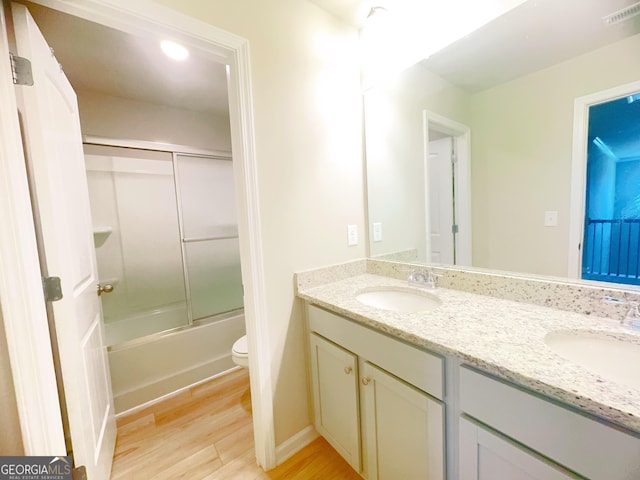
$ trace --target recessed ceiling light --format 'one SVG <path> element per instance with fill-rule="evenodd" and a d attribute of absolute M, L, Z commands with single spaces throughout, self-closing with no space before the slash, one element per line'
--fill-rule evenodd
<path fill-rule="evenodd" d="M 189 51 L 183 46 L 171 41 L 165 40 L 160 43 L 163 52 L 169 57 L 175 60 L 181 61 L 186 59 L 189 55 Z"/>

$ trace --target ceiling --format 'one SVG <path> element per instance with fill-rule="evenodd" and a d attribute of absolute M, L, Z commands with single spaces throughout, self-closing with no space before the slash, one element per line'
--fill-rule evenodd
<path fill-rule="evenodd" d="M 434 54 L 422 62 L 428 70 L 469 91 L 476 92 L 492 87 L 596 49 L 640 32 L 640 15 L 608 27 L 601 19 L 605 16 L 637 2 L 632 0 L 529 0 L 462 39 Z"/>
<path fill-rule="evenodd" d="M 586 53 L 636 34 L 640 33 L 640 16 L 636 16 L 614 25 L 606 26 L 603 17 L 636 3 L 636 0 L 530 0 L 475 32 L 422 61 L 421 66 L 472 93 L 496 86 Z M 623 99 L 605 104 L 590 110 L 590 140 L 597 135 L 618 159 L 637 159 L 640 148 L 640 102 L 630 103 Z M 607 66 L 593 65 L 593 70 Z"/>
<path fill-rule="evenodd" d="M 50 46 L 54 49 L 55 55 L 75 90 L 84 90 L 171 107 L 228 116 L 228 104 L 226 74 L 226 66 L 195 52 L 190 52 L 189 58 L 182 62 L 171 60 L 162 53 L 159 47 L 160 38 L 154 39 L 135 36 L 35 4 L 24 2 Z"/>
<path fill-rule="evenodd" d="M 25 1 L 74 88 L 196 111 L 228 115 L 228 105 L 225 66 L 194 51 L 186 62 L 174 62 L 163 55 L 158 46 L 159 40 L 134 36 Z M 530 0 L 422 62 L 425 68 L 470 91 L 479 91 L 551 65 L 640 31 L 640 16 L 607 28 L 601 17 L 633 3 L 637 0 Z M 370 7 L 388 4 L 389 0 L 310 0 L 315 4 L 356 28 L 362 27 Z"/>
<path fill-rule="evenodd" d="M 358 29 L 362 28 L 368 13 L 373 6 L 383 6 L 388 0 L 310 0 L 310 1 L 339 19 Z"/>

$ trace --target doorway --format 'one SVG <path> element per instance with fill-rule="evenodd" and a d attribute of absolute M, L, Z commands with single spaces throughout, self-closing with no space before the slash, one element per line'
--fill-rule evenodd
<path fill-rule="evenodd" d="M 129 5 L 125 8 L 100 1 L 89 1 L 78 4 L 55 0 L 35 3 L 46 4 L 60 11 L 142 35 L 165 33 L 195 48 L 201 49 L 228 66 L 231 131 L 234 159 L 238 168 L 234 173 L 234 180 L 238 193 L 240 244 L 243 283 L 245 287 L 245 308 L 252 373 L 251 380 L 254 387 L 253 408 L 256 431 L 256 455 L 261 466 L 268 468 L 275 464 L 275 451 L 273 435 L 272 400 L 270 375 L 269 368 L 270 349 L 267 342 L 256 342 L 256 338 L 269 338 L 264 332 L 267 326 L 261 320 L 265 315 L 263 259 L 261 255 L 260 220 L 255 188 L 257 171 L 253 143 L 253 118 L 251 106 L 250 76 L 247 44 L 245 40 L 176 12 L 170 14 L 158 5 Z M 15 258 L 16 262 L 7 265 L 5 277 L 21 279 L 19 284 L 2 283 L 3 311 L 13 313 L 6 316 L 8 342 L 19 344 L 18 338 L 34 338 L 39 344 L 44 338 L 35 325 L 13 325 L 18 319 L 32 316 L 29 303 L 25 303 L 22 296 L 11 295 L 17 288 L 37 300 L 39 274 L 33 248 L 27 249 L 4 237 L 0 248 L 3 258 Z M 12 363 L 23 379 L 25 388 L 18 385 L 16 391 L 23 428 L 29 438 L 37 438 L 39 445 L 56 444 L 59 433 L 53 425 L 41 421 L 43 408 L 33 405 L 34 399 L 39 399 L 43 403 L 50 402 L 51 378 L 44 376 L 42 370 L 32 368 L 31 350 L 19 352 L 14 349 L 12 353 Z M 17 130 L 14 126 L 12 131 L 3 136 L 2 159 L 7 159 L 20 149 Z M 27 218 L 24 201 L 11 199 L 6 205 L 11 211 L 11 218 Z M 19 185 L 26 181 L 10 162 L 2 176 Z M 6 222 L 7 230 L 23 230 L 28 227 L 15 221 Z M 16 112 L 10 101 L 3 94 L 3 111 Z M 25 197 L 22 189 L 19 198 Z M 29 441 L 26 453 L 30 453 Z"/>
<path fill-rule="evenodd" d="M 453 265 L 472 266 L 471 243 L 470 145 L 470 128 L 440 115 L 424 110 L 423 115 L 424 146 L 425 198 L 427 253 L 427 261 Z"/>
<path fill-rule="evenodd" d="M 640 184 L 637 180 L 640 176 L 640 93 L 635 92 L 625 96 L 590 106 L 589 110 L 584 230 L 581 278 L 616 283 L 640 285 Z"/>
<path fill-rule="evenodd" d="M 640 146 L 637 141 L 640 131 L 640 124 L 637 120 L 640 106 L 637 102 L 640 82 L 634 82 L 575 99 L 574 107 L 574 125 L 570 227 L 569 238 L 569 277 L 574 278 L 626 284 L 640 284 L 640 204 L 640 189 L 635 181 L 640 163 Z"/>

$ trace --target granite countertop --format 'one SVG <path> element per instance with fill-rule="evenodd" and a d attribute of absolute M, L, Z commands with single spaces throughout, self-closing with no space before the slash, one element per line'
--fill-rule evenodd
<path fill-rule="evenodd" d="M 621 328 L 618 321 L 449 289 L 439 288 L 428 290 L 409 286 L 406 281 L 370 274 L 362 274 L 318 286 L 300 289 L 297 295 L 306 301 L 440 354 L 456 356 L 465 363 L 598 416 L 640 433 L 640 390 L 610 381 L 554 353 L 544 341 L 547 333 L 561 330 L 598 331 L 614 338 L 622 336 L 640 344 L 640 332 Z M 356 294 L 363 289 L 376 287 L 411 288 L 437 296 L 443 304 L 430 311 L 414 313 L 400 313 L 369 307 L 356 300 Z M 637 369 L 638 365 L 620 365 L 621 369 Z"/>

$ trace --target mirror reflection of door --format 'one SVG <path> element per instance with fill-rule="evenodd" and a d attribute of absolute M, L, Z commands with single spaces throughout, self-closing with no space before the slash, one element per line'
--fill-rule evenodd
<path fill-rule="evenodd" d="M 454 143 L 452 137 L 430 130 L 429 134 L 428 175 L 430 242 L 430 260 L 437 263 L 450 264 L 456 264 L 455 234 L 454 184 L 455 184 L 452 149 Z"/>
<path fill-rule="evenodd" d="M 640 285 L 640 92 L 589 107 L 586 196 L 582 260 L 582 278 L 610 282 Z"/>

